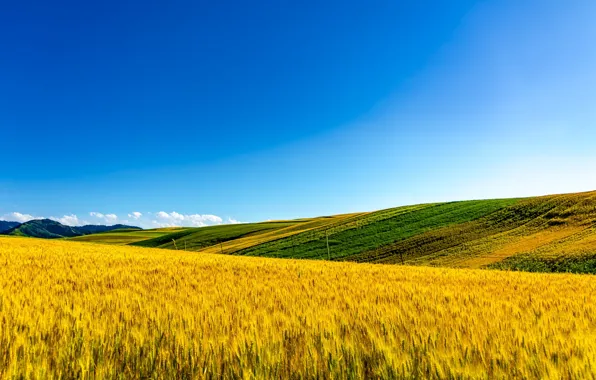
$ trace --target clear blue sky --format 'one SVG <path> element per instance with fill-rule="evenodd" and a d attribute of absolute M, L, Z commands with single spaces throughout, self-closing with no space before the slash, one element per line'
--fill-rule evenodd
<path fill-rule="evenodd" d="M 71 224 L 125 221 L 142 225 L 205 224 L 301 217 L 368 210 L 431 201 L 534 195 L 596 189 L 596 22 L 596 2 L 592 1 L 309 1 L 233 2 L 161 1 L 22 1 L 0 3 L 0 218 L 24 220 L 33 217 L 52 217 Z"/>

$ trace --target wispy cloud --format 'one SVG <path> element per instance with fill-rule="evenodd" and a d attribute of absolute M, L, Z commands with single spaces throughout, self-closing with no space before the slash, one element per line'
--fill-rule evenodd
<path fill-rule="evenodd" d="M 118 221 L 118 217 L 117 215 L 112 213 L 110 214 L 105 214 L 98 212 L 90 212 L 89 214 L 90 216 L 99 220 L 104 223 L 109 224 L 116 224 Z"/>
<path fill-rule="evenodd" d="M 129 218 L 121 219 L 116 213 L 103 213 L 94 211 L 88 213 L 90 219 L 85 218 L 81 219 L 77 214 L 66 214 L 60 217 L 51 216 L 48 218 L 57 221 L 65 225 L 74 226 L 80 226 L 86 224 L 100 224 L 111 225 L 119 223 L 135 225 L 145 228 L 170 227 L 200 227 L 214 225 L 242 223 L 234 218 L 229 217 L 225 219 L 219 216 L 211 214 L 185 214 L 174 211 L 170 212 L 160 211 L 155 213 L 149 212 L 143 213 L 135 210 L 125 215 Z M 42 219 L 45 217 L 17 212 L 14 212 L 0 216 L 0 220 L 14 221 L 22 223 L 35 219 Z"/>
<path fill-rule="evenodd" d="M 135 211 L 129 214 L 128 213 L 128 217 L 133 219 L 136 220 L 140 219 L 141 218 L 143 214 L 141 212 Z"/>
<path fill-rule="evenodd" d="M 18 212 L 14 212 L 7 214 L 3 215 L 0 219 L 2 220 L 9 221 L 15 221 L 21 223 L 22 223 L 35 219 L 41 219 L 41 217 L 36 217 L 29 214 L 25 214 Z"/>
<path fill-rule="evenodd" d="M 40 219 L 45 219 L 45 217 L 39 216 L 35 216 L 30 214 L 26 214 L 18 212 L 11 212 L 13 213 L 6 214 L 0 217 L 0 220 L 13 221 L 23 223 L 33 220 Z M 73 214 L 68 214 L 61 217 L 57 217 L 51 216 L 47 218 L 56 221 L 65 225 L 74 226 L 78 226 L 82 224 L 77 215 Z"/>
<path fill-rule="evenodd" d="M 62 217 L 50 217 L 49 219 L 55 220 L 56 221 L 62 224 L 70 226 L 79 226 L 83 224 L 75 214 L 71 214 L 69 215 L 65 215 Z"/>
<path fill-rule="evenodd" d="M 155 213 L 156 219 L 152 220 L 152 224 L 155 226 L 164 227 L 181 226 L 196 227 L 223 224 L 223 219 L 217 215 L 205 214 L 181 214 L 174 211 L 169 213 L 162 211 Z"/>

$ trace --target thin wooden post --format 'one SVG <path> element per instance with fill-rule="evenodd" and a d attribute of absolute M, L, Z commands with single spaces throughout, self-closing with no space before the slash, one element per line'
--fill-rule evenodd
<path fill-rule="evenodd" d="M 328 236 L 328 230 L 324 231 L 326 232 L 326 242 L 328 254 L 328 258 L 329 260 L 331 259 L 330 254 L 330 250 Z"/>

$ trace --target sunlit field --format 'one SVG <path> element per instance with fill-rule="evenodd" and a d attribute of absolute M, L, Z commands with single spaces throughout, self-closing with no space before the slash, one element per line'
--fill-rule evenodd
<path fill-rule="evenodd" d="M 132 247 L 6 237 L 0 239 L 0 378 L 237 378 L 362 378 L 366 377 L 473 378 L 592 378 L 596 370 L 596 278 L 589 275 L 547 274 L 290 260 L 244 257 Z"/>
<path fill-rule="evenodd" d="M 297 259 L 317 259 L 385 264 L 398 264 L 480 269 L 487 268 L 541 272 L 564 272 L 596 274 L 596 191 L 514 199 L 496 199 L 413 205 L 375 211 L 295 220 L 227 225 L 193 228 L 142 230 L 122 230 L 76 237 L 70 240 L 110 244 L 128 244 L 138 246 L 210 253 Z"/>

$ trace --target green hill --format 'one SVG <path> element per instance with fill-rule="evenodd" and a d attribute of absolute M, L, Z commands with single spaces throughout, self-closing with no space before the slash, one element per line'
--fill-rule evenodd
<path fill-rule="evenodd" d="M 479 200 L 415 205 L 370 212 L 286 221 L 180 229 L 173 231 L 161 231 L 153 238 L 141 239 L 140 235 L 132 238 L 135 232 L 119 234 L 121 240 L 130 235 L 132 244 L 140 246 L 187 250 L 210 253 L 305 259 L 324 259 L 376 263 L 507 269 L 517 270 L 596 273 L 596 192 L 588 192 L 515 199 Z M 99 234 L 90 239 L 97 242 L 108 242 L 108 237 Z"/>
<path fill-rule="evenodd" d="M 11 229 L 16 227 L 21 224 L 19 222 L 15 222 L 0 220 L 0 233 Z"/>
<path fill-rule="evenodd" d="M 259 234 L 264 232 L 294 225 L 297 222 L 269 222 L 265 223 L 241 224 L 211 226 L 207 227 L 189 228 L 151 239 L 133 243 L 133 245 L 148 247 L 167 248 L 172 249 L 185 247 L 189 250 L 197 250 L 246 236 L 251 235 Z"/>
<path fill-rule="evenodd" d="M 109 226 L 99 225 L 71 226 L 67 226 L 50 219 L 41 219 L 37 220 L 32 220 L 18 225 L 1 233 L 7 235 L 32 237 L 53 239 L 56 238 L 67 238 L 116 230 L 124 229 L 128 229 L 129 233 L 141 229 L 138 227 L 128 226 L 120 224 Z"/>
<path fill-rule="evenodd" d="M 73 227 L 76 231 L 84 235 L 103 233 L 117 230 L 125 232 L 131 232 L 143 230 L 139 227 L 132 226 L 120 224 L 115 225 L 109 225 L 111 226 L 103 225 L 86 225 L 78 227 Z"/>
<path fill-rule="evenodd" d="M 73 227 L 62 225 L 61 223 L 48 219 L 42 219 L 38 220 L 34 220 L 26 222 L 3 233 L 7 235 L 36 237 L 41 238 L 54 238 L 71 237 L 81 235 L 81 233 L 76 231 Z"/>
<path fill-rule="evenodd" d="M 150 230 L 118 229 L 119 230 L 81 236 L 68 239 L 77 241 L 117 245 L 126 245 L 141 241 L 149 240 L 160 236 L 167 235 L 172 233 L 172 229 L 154 229 Z"/>

